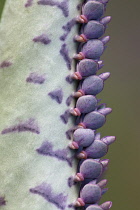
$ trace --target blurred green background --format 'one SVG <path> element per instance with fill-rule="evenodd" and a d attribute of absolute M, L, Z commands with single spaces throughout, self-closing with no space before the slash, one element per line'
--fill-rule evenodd
<path fill-rule="evenodd" d="M 140 183 L 139 179 L 140 175 L 140 141 L 139 137 L 140 133 L 140 108 L 140 72 L 139 68 L 140 58 L 140 23 L 139 25 L 140 17 L 140 11 L 139 13 L 140 2 L 137 0 L 130 1 L 130 0 L 119 0 L 115 1 L 110 1 L 107 8 L 106 15 L 112 15 L 112 21 L 109 25 L 106 34 L 111 36 L 111 40 L 106 51 L 102 57 L 106 66 L 100 72 L 111 71 L 111 78 L 105 83 L 104 91 L 98 95 L 98 98 L 102 98 L 102 102 L 106 102 L 108 106 L 113 108 L 113 111 L 111 115 L 107 117 L 107 123 L 100 131 L 102 132 L 102 136 L 111 135 L 117 135 L 117 142 L 110 146 L 109 153 L 104 157 L 110 159 L 109 169 L 106 176 L 109 181 L 108 185 L 109 191 L 103 197 L 102 201 L 111 200 L 113 201 L 113 205 L 112 210 L 139 210 L 139 193 Z M 0 0 L 0 13 L 1 13 L 5 0 Z"/>

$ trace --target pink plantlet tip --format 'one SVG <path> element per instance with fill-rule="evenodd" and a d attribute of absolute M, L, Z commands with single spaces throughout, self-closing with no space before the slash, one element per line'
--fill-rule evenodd
<path fill-rule="evenodd" d="M 81 114 L 80 110 L 77 108 L 71 108 L 70 111 L 71 114 L 75 116 L 80 116 Z"/>
<path fill-rule="evenodd" d="M 101 164 L 104 166 L 102 167 L 107 167 L 110 160 L 109 159 L 105 159 L 101 161 Z"/>
<path fill-rule="evenodd" d="M 100 69 L 103 65 L 103 61 L 101 60 L 99 61 L 97 61 L 99 68 Z"/>
<path fill-rule="evenodd" d="M 116 139 L 116 137 L 114 136 L 106 136 L 108 137 L 104 137 L 101 139 L 105 144 L 109 145 L 113 143 Z"/>
<path fill-rule="evenodd" d="M 81 151 L 83 152 L 80 152 L 77 156 L 78 159 L 87 159 L 87 155 L 85 151 Z"/>
<path fill-rule="evenodd" d="M 88 40 L 84 34 L 80 34 L 82 35 L 76 35 L 74 39 L 76 40 L 74 41 L 81 42 L 87 42 L 87 40 Z"/>
<path fill-rule="evenodd" d="M 82 23 L 87 23 L 88 22 L 87 18 L 83 15 L 81 15 L 77 17 L 76 20 L 77 22 Z"/>
<path fill-rule="evenodd" d="M 71 78 L 77 80 L 82 80 L 82 77 L 80 73 L 79 72 L 75 72 L 71 74 Z"/>
<path fill-rule="evenodd" d="M 106 72 L 99 75 L 99 76 L 103 81 L 107 80 L 110 76 L 110 72 Z"/>
<path fill-rule="evenodd" d="M 110 36 L 106 36 L 101 39 L 101 40 L 104 45 L 108 43 L 110 40 Z"/>
<path fill-rule="evenodd" d="M 68 144 L 69 148 L 74 149 L 74 150 L 79 148 L 79 146 L 76 142 L 72 141 L 74 142 L 71 142 Z"/>
<path fill-rule="evenodd" d="M 77 60 L 81 60 L 85 59 L 85 55 L 81 52 L 79 52 L 79 54 L 74 55 L 74 57 L 73 58 Z"/>
<path fill-rule="evenodd" d="M 108 179 L 103 179 L 105 180 L 101 180 L 97 185 L 101 188 L 105 187 L 108 181 L 106 180 Z"/>
<path fill-rule="evenodd" d="M 99 206 L 104 210 L 109 210 L 112 206 L 112 202 L 110 201 L 108 201 L 104 203 Z"/>
<path fill-rule="evenodd" d="M 80 198 L 78 198 L 74 204 L 75 207 L 81 207 L 85 206 L 85 205 L 84 201 Z"/>
<path fill-rule="evenodd" d="M 74 179 L 75 182 L 79 182 L 84 181 L 84 178 L 82 174 L 81 173 L 77 173 L 74 178 Z"/>
<path fill-rule="evenodd" d="M 98 112 L 106 116 L 107 115 L 111 113 L 112 111 L 112 109 L 110 108 L 104 108 L 99 110 L 98 111 Z"/>
<path fill-rule="evenodd" d="M 85 95 L 84 91 L 83 90 L 79 90 L 72 95 L 77 98 L 78 98 Z"/>
<path fill-rule="evenodd" d="M 112 17 L 111 16 L 107 16 L 103 18 L 100 20 L 100 24 L 101 23 L 104 25 L 106 25 L 111 21 Z"/>

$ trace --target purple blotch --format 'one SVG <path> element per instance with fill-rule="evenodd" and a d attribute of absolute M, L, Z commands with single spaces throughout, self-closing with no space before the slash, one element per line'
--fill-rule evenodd
<path fill-rule="evenodd" d="M 62 26 L 62 28 L 65 32 L 60 38 L 61 41 L 65 41 L 72 28 L 75 24 L 76 22 L 75 18 L 74 18 L 68 22 L 67 23 L 66 25 Z"/>
<path fill-rule="evenodd" d="M 78 11 L 81 10 L 83 3 L 79 3 L 77 6 L 77 9 Z"/>
<path fill-rule="evenodd" d="M 37 124 L 36 120 L 31 118 L 31 119 L 28 120 L 24 122 L 21 122 L 17 125 L 12 126 L 3 130 L 2 130 L 1 134 L 7 134 L 13 132 L 25 132 L 27 131 L 38 134 L 40 133 L 40 130 Z"/>
<path fill-rule="evenodd" d="M 68 208 L 72 208 L 75 206 L 73 204 L 69 204 L 68 207 Z M 75 209 L 76 208 L 74 208 L 74 209 Z"/>
<path fill-rule="evenodd" d="M 69 116 L 70 118 L 70 114 L 69 110 L 67 110 L 64 112 L 65 113 L 60 116 L 60 117 L 64 123 L 65 124 L 69 123 L 68 122 Z"/>
<path fill-rule="evenodd" d="M 69 106 L 70 106 L 71 103 L 73 99 L 73 96 L 71 94 L 66 100 L 66 105 Z"/>
<path fill-rule="evenodd" d="M 63 93 L 62 89 L 56 89 L 52 91 L 47 94 L 53 99 L 56 100 L 57 103 L 61 104 L 63 99 Z"/>
<path fill-rule="evenodd" d="M 44 83 L 46 79 L 45 78 L 45 74 L 41 75 L 36 72 L 31 72 L 33 73 L 29 73 L 31 74 L 27 77 L 26 82 L 30 83 L 39 84 L 43 84 Z"/>
<path fill-rule="evenodd" d="M 34 42 L 39 42 L 45 45 L 49 44 L 51 41 L 46 34 L 41 34 L 43 35 L 38 36 L 33 39 Z"/>
<path fill-rule="evenodd" d="M 69 70 L 71 70 L 71 63 L 72 61 L 70 57 L 69 58 L 68 48 L 67 50 L 67 46 L 68 45 L 64 44 L 61 46 L 60 53 L 64 59 Z"/>
<path fill-rule="evenodd" d="M 69 13 L 68 5 L 68 1 L 66 0 L 64 0 L 61 2 L 56 1 L 52 0 L 41 0 L 37 2 L 39 3 L 37 4 L 42 5 L 56 6 L 60 9 L 61 9 L 65 17 L 68 17 Z"/>
<path fill-rule="evenodd" d="M 27 0 L 27 4 L 26 2 L 25 7 L 29 7 L 32 6 L 33 2 L 33 0 Z"/>
<path fill-rule="evenodd" d="M 69 84 L 72 84 L 74 80 L 72 79 L 70 75 L 69 75 L 65 78 L 66 80 Z"/>
<path fill-rule="evenodd" d="M 74 128 L 70 128 L 70 129 L 66 131 L 66 136 L 68 140 L 69 138 L 69 141 L 72 137 L 73 131 L 74 133 Z"/>
<path fill-rule="evenodd" d="M 2 206 L 6 205 L 6 201 L 4 196 L 0 196 L 0 206 Z"/>
<path fill-rule="evenodd" d="M 13 64 L 9 61 L 4 61 L 0 64 L 0 68 L 6 68 L 12 65 Z"/>
<path fill-rule="evenodd" d="M 76 184 L 74 181 L 73 177 L 72 176 L 68 178 L 68 186 L 71 187 Z"/>
<path fill-rule="evenodd" d="M 40 148 L 36 149 L 36 150 L 39 154 L 47 156 L 51 156 L 63 161 L 66 161 L 71 167 L 72 165 L 72 157 L 68 157 L 68 149 L 64 149 L 54 150 L 53 148 L 53 144 L 51 142 L 47 141 L 46 141 L 44 142 L 43 142 Z"/>
<path fill-rule="evenodd" d="M 53 191 L 55 190 L 53 190 L 51 185 L 46 183 L 42 183 L 42 184 L 34 188 L 31 188 L 30 191 L 32 193 L 40 195 L 46 200 L 51 203 L 52 203 L 58 207 L 60 209 L 64 210 L 66 205 L 67 198 L 68 197 L 63 194 L 64 193 L 57 194 L 54 192 Z"/>

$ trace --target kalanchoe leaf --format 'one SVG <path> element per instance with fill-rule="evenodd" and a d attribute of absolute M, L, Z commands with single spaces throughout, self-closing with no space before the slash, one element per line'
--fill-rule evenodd
<path fill-rule="evenodd" d="M 103 73 L 97 76 L 96 74 L 99 69 L 103 67 L 103 62 L 99 59 L 103 53 L 110 38 L 109 36 L 102 37 L 112 17 L 103 17 L 108 0 L 88 0 L 81 3 L 80 0 L 36 0 L 26 0 L 23 4 L 19 4 L 19 0 L 7 0 L 7 2 L 0 29 L 0 37 L 4 37 L 0 42 L 0 83 L 4 88 L 1 89 L 1 98 L 2 110 L 0 124 L 1 138 L 0 145 L 3 149 L 0 153 L 0 159 L 4 160 L 5 166 L 1 165 L 2 177 L 0 180 L 2 191 L 6 196 L 0 196 L 0 206 L 6 205 L 7 210 L 24 208 L 30 210 L 34 209 L 38 210 L 47 209 L 60 209 L 65 210 L 69 208 L 82 207 L 89 210 L 108 210 L 111 206 L 111 202 L 107 202 L 99 206 L 97 203 L 101 197 L 108 189 L 103 187 L 107 184 L 107 180 L 101 180 L 101 176 L 108 166 L 109 160 L 107 159 L 99 160 L 108 152 L 108 146 L 115 141 L 115 136 L 108 136 L 101 139 L 100 134 L 96 130 L 104 125 L 107 115 L 113 110 L 104 104 L 97 105 L 100 100 L 94 97 L 103 90 L 105 80 L 110 76 L 109 72 Z M 81 182 L 80 186 L 79 199 L 77 192 L 79 180 Z M 73 97 L 78 97 L 75 107 Z M 75 22 L 85 23 L 80 27 Z M 68 145 L 66 138 L 72 140 Z M 77 41 L 80 43 L 77 51 Z M 76 153 L 70 149 L 77 149 Z M 77 157 L 84 160 L 76 160 Z M 77 116 L 75 119 L 71 114 Z M 11 6 L 14 1 L 14 7 Z"/>

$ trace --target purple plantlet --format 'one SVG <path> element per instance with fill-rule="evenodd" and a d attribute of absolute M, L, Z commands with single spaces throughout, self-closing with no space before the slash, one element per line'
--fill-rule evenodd
<path fill-rule="evenodd" d="M 42 5 L 57 6 L 58 8 L 62 10 L 64 16 L 67 17 L 68 17 L 69 13 L 68 5 L 68 1 L 67 0 L 63 0 L 62 2 L 51 0 L 41 0 L 37 2 L 39 3 L 37 4 Z"/>
<path fill-rule="evenodd" d="M 68 152 L 69 152 L 68 148 L 64 149 L 54 150 L 53 148 L 53 144 L 51 142 L 47 141 L 46 141 L 44 142 L 43 142 L 40 148 L 39 148 L 35 150 L 40 154 L 45 156 L 49 156 L 57 158 L 59 160 L 66 161 L 69 165 L 71 168 L 72 164 L 72 157 L 68 157 Z"/>
<path fill-rule="evenodd" d="M 97 39 L 93 39 L 89 40 L 83 45 L 81 53 L 80 51 L 79 54 L 74 55 L 73 59 L 74 58 L 78 60 L 81 60 L 86 58 L 91 59 L 100 59 L 100 57 L 103 53 L 106 48 L 106 46 L 104 46 L 110 39 L 109 40 L 109 36 L 105 36 L 107 37 L 103 37 L 101 40 Z"/>
<path fill-rule="evenodd" d="M 90 129 L 86 129 L 80 128 L 76 130 L 75 130 L 73 134 L 73 142 L 69 143 L 69 147 L 72 149 L 78 149 L 80 147 L 87 147 L 93 143 L 95 135 L 94 131 Z"/>
<path fill-rule="evenodd" d="M 5 206 L 6 205 L 6 201 L 4 196 L 0 196 L 0 206 Z"/>
<path fill-rule="evenodd" d="M 66 22 L 68 23 L 61 28 L 66 32 L 60 37 L 60 39 L 61 41 L 65 41 L 68 35 L 73 27 L 76 23 L 76 21 L 74 17 L 73 19 L 68 22 Z"/>
<path fill-rule="evenodd" d="M 79 98 L 78 99 L 76 103 L 76 108 L 73 109 L 73 107 L 70 111 L 72 115 L 73 114 L 75 116 L 80 116 L 81 114 L 85 114 L 91 112 L 95 110 L 97 106 L 97 100 L 95 96 L 89 95 L 84 95 L 86 96 L 82 96 Z"/>
<path fill-rule="evenodd" d="M 66 44 L 65 43 L 61 46 L 60 53 L 64 59 L 64 60 L 66 63 L 68 69 L 71 70 L 71 64 L 72 60 L 69 56 L 69 54 L 68 49 Z"/>
<path fill-rule="evenodd" d="M 101 37 L 105 32 L 106 26 L 106 24 L 110 22 L 111 18 L 110 16 L 108 17 L 104 17 L 106 18 L 101 19 L 101 21 L 95 21 L 93 20 L 88 22 L 87 24 L 83 25 L 82 29 L 81 30 L 82 34 L 81 35 L 77 35 L 75 36 L 75 40 L 79 42 L 86 42 L 90 39 L 97 39 Z"/>
<path fill-rule="evenodd" d="M 42 184 L 34 188 L 31 188 L 30 191 L 32 193 L 37 194 L 41 196 L 46 200 L 51 203 L 52 203 L 58 208 L 64 210 L 66 206 L 67 196 L 67 195 L 62 194 L 64 193 L 56 194 L 54 191 L 54 189 L 52 189 L 52 186 L 46 183 L 42 183 Z"/>
<path fill-rule="evenodd" d="M 7 68 L 12 65 L 12 62 L 8 61 L 2 61 L 4 62 L 0 63 L 0 68 Z"/>
<path fill-rule="evenodd" d="M 63 113 L 65 114 L 60 115 L 60 117 L 63 123 L 66 124 L 68 123 L 68 120 L 70 116 L 70 112 L 71 111 L 67 110 Z"/>
<path fill-rule="evenodd" d="M 103 62 L 101 61 L 97 61 L 99 62 L 89 59 L 85 59 L 81 60 L 77 65 L 76 71 L 77 70 L 75 73 L 71 74 L 71 76 L 73 79 L 80 80 L 86 77 L 93 75 L 95 75 L 98 70 L 99 70 Z"/>
<path fill-rule="evenodd" d="M 37 72 L 31 72 L 33 73 L 29 73 L 31 74 L 27 77 L 26 82 L 30 83 L 39 84 L 43 84 L 45 82 L 46 78 L 45 79 L 45 74 L 42 75 Z"/>
<path fill-rule="evenodd" d="M 48 95 L 58 103 L 61 104 L 63 99 L 63 92 L 61 88 L 57 89 L 56 89 L 48 93 Z"/>
<path fill-rule="evenodd" d="M 105 28 L 103 24 L 102 25 L 99 21 L 95 21 L 93 20 L 91 21 L 90 21 L 83 27 L 82 32 L 85 36 L 87 40 L 90 39 L 97 39 L 103 35 L 105 31 Z"/>
<path fill-rule="evenodd" d="M 106 155 L 108 151 L 108 146 L 113 143 L 116 139 L 115 136 L 108 136 L 106 137 L 105 137 L 100 140 L 98 139 L 94 140 L 94 142 L 88 147 L 83 151 L 79 153 L 77 157 L 81 159 L 92 158 L 96 159 L 99 158 L 100 158 Z"/>
<path fill-rule="evenodd" d="M 102 41 L 97 39 L 93 39 L 88 41 L 83 45 L 81 53 L 80 51 L 79 54 L 74 55 L 74 58 L 78 60 L 81 60 L 86 58 L 91 59 L 100 59 L 100 56 L 103 54 L 104 50 L 104 45 Z"/>
<path fill-rule="evenodd" d="M 49 44 L 51 41 L 46 34 L 43 34 L 34 38 L 33 39 L 34 42 L 39 42 L 45 45 Z"/>
<path fill-rule="evenodd" d="M 102 3 L 95 1 L 90 1 L 86 3 L 85 3 L 82 9 L 82 15 L 84 15 L 88 21 L 91 20 L 96 20 L 100 18 L 104 13 L 104 5 Z"/>
<path fill-rule="evenodd" d="M 29 7 L 32 6 L 33 2 L 33 0 L 27 0 L 27 4 L 26 2 L 25 7 Z"/>
<path fill-rule="evenodd" d="M 107 184 L 107 180 L 103 180 L 101 181 L 97 184 L 92 184 L 92 182 L 89 182 L 91 183 L 85 185 L 82 189 L 80 193 L 80 198 L 75 202 L 75 206 L 79 207 L 81 206 L 85 206 L 85 204 L 93 204 L 99 201 L 101 197 L 102 193 L 102 188 Z M 79 202 L 80 201 L 82 202 Z"/>
<path fill-rule="evenodd" d="M 109 161 L 110 160 L 105 159 L 107 160 L 103 160 L 101 161 L 90 159 L 86 159 L 88 160 L 83 161 L 81 165 L 80 166 L 80 172 L 76 174 L 76 177 L 75 175 L 74 180 L 78 182 L 79 181 L 83 181 L 85 179 L 95 179 L 99 178 L 99 177 L 102 173 L 103 172 L 103 168 L 107 166 Z M 82 179 L 80 179 L 80 174 L 81 176 Z"/>
<path fill-rule="evenodd" d="M 103 112 L 101 113 L 98 111 L 94 111 L 87 114 L 85 116 L 83 120 L 79 125 L 81 127 L 85 128 L 89 128 L 95 130 L 103 126 L 106 120 L 106 117 L 105 116 L 110 113 L 111 113 L 112 109 L 110 108 L 106 108 L 104 109 L 100 109 L 105 111 L 101 111 Z"/>
<path fill-rule="evenodd" d="M 104 203 L 99 206 L 100 205 L 94 204 L 96 205 L 91 205 L 86 208 L 86 210 L 109 210 L 112 206 L 112 202 L 108 201 Z"/>
<path fill-rule="evenodd" d="M 103 74 L 102 74 L 98 76 L 95 75 L 87 77 L 83 82 L 81 86 L 81 89 L 79 90 L 75 93 L 74 94 L 75 97 L 79 97 L 83 95 L 96 95 L 102 91 L 104 86 L 104 80 L 106 80 L 110 75 L 110 73 L 108 72 Z"/>
<path fill-rule="evenodd" d="M 2 130 L 1 134 L 6 134 L 14 132 L 19 132 L 17 133 L 22 132 L 30 132 L 38 134 L 40 134 L 40 130 L 38 125 L 35 119 L 32 118 L 24 122 L 20 122 L 20 123 L 13 126 L 7 128 L 3 130 Z"/>

